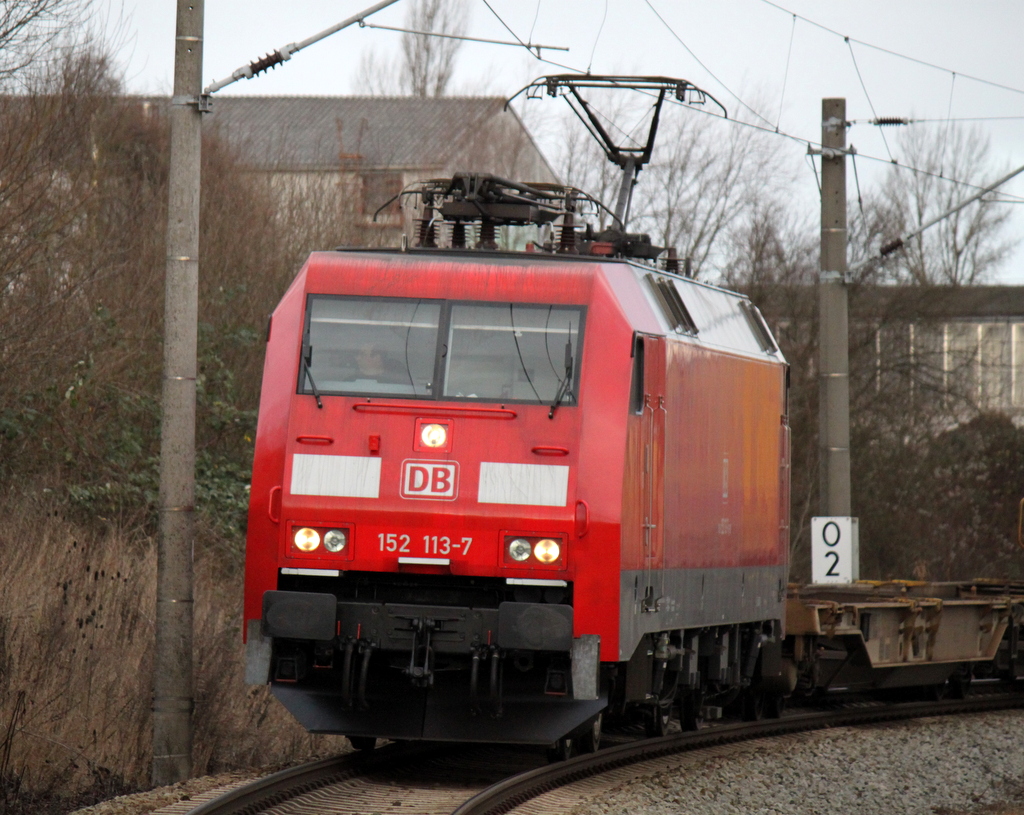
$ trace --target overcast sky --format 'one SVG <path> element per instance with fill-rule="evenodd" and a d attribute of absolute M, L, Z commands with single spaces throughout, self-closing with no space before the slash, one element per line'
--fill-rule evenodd
<path fill-rule="evenodd" d="M 821 98 L 846 97 L 849 120 L 868 120 L 877 115 L 943 120 L 973 118 L 990 140 L 994 173 L 1024 165 L 1024 0 L 715 0 L 488 0 L 494 14 L 482 0 L 465 0 L 470 10 L 469 36 L 512 41 L 513 37 L 496 15 L 522 40 L 571 50 L 542 52 L 545 58 L 593 73 L 652 74 L 685 78 L 712 93 L 736 116 L 748 105 L 774 128 L 803 140 L 819 141 Z M 204 86 L 280 46 L 304 39 L 368 7 L 373 0 L 205 0 Z M 359 94 L 356 78 L 361 56 L 372 49 L 380 55 L 397 53 L 400 33 L 353 26 L 305 49 L 270 73 L 231 85 L 220 94 L 297 95 Z M 175 0 L 105 0 L 105 34 L 117 47 L 130 92 L 168 94 L 172 88 Z M 459 53 L 453 92 L 511 95 L 533 77 L 565 70 L 536 60 L 524 48 L 466 43 Z M 887 148 L 880 128 L 855 123 L 847 137 L 859 152 L 858 167 L 862 189 L 879 183 L 888 156 L 900 159 L 894 128 L 886 128 Z M 802 161 L 809 202 L 815 194 L 815 180 L 803 157 L 807 145 L 787 140 L 784 148 L 798 168 Z M 402 27 L 409 0 L 403 0 L 367 19 L 368 23 Z M 1024 245 L 1003 271 L 1000 282 L 1024 283 Z M 1014 237 L 1024 238 L 1024 204 L 1015 204 L 1010 228 Z M 1003 188 L 1024 198 L 1024 173 Z"/>

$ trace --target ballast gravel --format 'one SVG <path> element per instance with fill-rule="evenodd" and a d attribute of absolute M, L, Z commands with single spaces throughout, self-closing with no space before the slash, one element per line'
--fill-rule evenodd
<path fill-rule="evenodd" d="M 849 727 L 733 746 L 723 753 L 704 758 L 694 755 L 679 765 L 634 777 L 574 806 L 573 815 L 848 815 L 951 815 L 955 813 L 1024 813 L 1024 710 L 959 717 L 932 718 L 885 726 Z"/>
<path fill-rule="evenodd" d="M 615 771 L 524 803 L 514 813 L 552 815 L 783 815 L 1024 815 L 1024 710 L 955 717 L 939 717 L 886 725 L 839 728 L 719 747 L 697 753 L 682 754 Z M 208 777 L 98 804 L 73 815 L 181 815 L 229 784 L 241 781 L 245 772 Z M 396 806 L 387 813 L 417 814 Z"/>

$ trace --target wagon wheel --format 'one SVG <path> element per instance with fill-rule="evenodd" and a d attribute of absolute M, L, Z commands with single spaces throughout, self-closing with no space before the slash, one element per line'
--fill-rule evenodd
<path fill-rule="evenodd" d="M 949 693 L 952 698 L 957 699 L 963 699 L 969 696 L 972 679 L 972 667 L 968 662 L 959 667 L 957 671 L 949 678 Z"/>
<path fill-rule="evenodd" d="M 701 710 L 703 698 L 702 694 L 698 689 L 682 693 L 680 701 L 680 724 L 683 731 L 695 731 L 699 729 L 702 722 Z"/>
<path fill-rule="evenodd" d="M 579 742 L 579 748 L 581 753 L 593 753 L 599 751 L 602 734 L 603 714 L 599 713 L 590 723 L 588 728 L 582 735 Z"/>
<path fill-rule="evenodd" d="M 548 761 L 552 763 L 561 761 L 565 761 L 573 757 L 576 752 L 576 744 L 574 739 L 570 736 L 564 736 L 559 739 L 547 749 L 547 755 Z"/>
<path fill-rule="evenodd" d="M 742 719 L 745 721 L 759 721 L 764 717 L 766 705 L 766 695 L 764 691 L 758 688 L 751 687 L 746 689 L 743 693 L 741 702 L 742 706 Z"/>
<path fill-rule="evenodd" d="M 946 682 L 923 686 L 922 690 L 923 696 L 926 701 L 931 701 L 935 702 L 942 701 L 946 696 L 948 687 Z"/>
<path fill-rule="evenodd" d="M 354 749 L 358 751 L 369 751 L 375 748 L 377 740 L 375 737 L 363 736 L 348 736 L 347 738 Z"/>
<path fill-rule="evenodd" d="M 768 718 L 777 719 L 782 717 L 786 704 L 786 697 L 780 694 L 767 694 L 765 701 L 765 714 Z"/>

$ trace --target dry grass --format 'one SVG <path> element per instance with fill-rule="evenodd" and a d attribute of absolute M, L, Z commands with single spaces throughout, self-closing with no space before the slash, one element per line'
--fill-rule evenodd
<path fill-rule="evenodd" d="M 0 770 L 6 806 L 16 799 L 93 788 L 101 795 L 148 787 L 151 758 L 151 680 L 155 597 L 155 553 L 152 541 L 119 528 L 91 534 L 73 525 L 42 500 L 9 497 L 0 502 L 0 549 L 3 553 L 3 579 L 0 583 Z M 203 556 L 197 546 L 195 632 L 196 705 L 193 771 L 196 775 L 291 760 L 299 756 L 345 749 L 341 737 L 309 737 L 263 689 L 243 685 L 240 570 Z"/>

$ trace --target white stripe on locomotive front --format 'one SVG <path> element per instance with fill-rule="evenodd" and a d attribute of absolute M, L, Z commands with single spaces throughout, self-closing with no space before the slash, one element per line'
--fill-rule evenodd
<path fill-rule="evenodd" d="M 293 458 L 292 480 L 290 489 L 292 495 L 313 495 L 338 497 L 379 498 L 381 463 L 380 457 L 295 454 Z"/>
<path fill-rule="evenodd" d="M 569 467 L 562 465 L 544 465 L 501 462 L 481 462 L 478 491 L 478 503 L 518 505 L 565 506 L 567 502 Z M 379 498 L 381 459 L 377 457 L 294 454 L 290 494 L 338 497 Z"/>
<path fill-rule="evenodd" d="M 485 503 L 521 505 L 566 506 L 569 468 L 563 465 L 544 465 L 490 462 L 481 462 L 478 492 L 478 502 Z"/>

